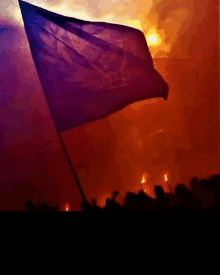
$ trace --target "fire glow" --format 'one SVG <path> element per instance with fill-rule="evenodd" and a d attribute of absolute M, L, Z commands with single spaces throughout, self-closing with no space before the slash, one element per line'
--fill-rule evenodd
<path fill-rule="evenodd" d="M 142 187 L 142 189 L 145 193 L 149 193 L 150 192 L 149 188 L 146 184 L 147 180 L 147 176 L 145 173 L 142 177 L 141 183 Z"/>
<path fill-rule="evenodd" d="M 166 174 L 168 173 L 164 174 L 164 182 L 168 182 L 168 174 Z"/>
<path fill-rule="evenodd" d="M 146 183 L 146 178 L 147 180 L 146 175 L 143 175 L 142 178 L 141 184 L 142 182 L 142 184 Z"/>
<path fill-rule="evenodd" d="M 156 30 L 153 30 L 153 29 L 149 31 L 146 35 L 146 39 L 149 47 L 152 46 L 159 46 L 161 43 L 161 39 L 159 35 L 157 34 Z"/>
<path fill-rule="evenodd" d="M 66 205 L 65 211 L 69 211 L 69 205 Z"/>

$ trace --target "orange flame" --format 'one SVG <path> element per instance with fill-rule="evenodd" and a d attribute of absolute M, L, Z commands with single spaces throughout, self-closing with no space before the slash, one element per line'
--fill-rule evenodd
<path fill-rule="evenodd" d="M 166 174 L 168 173 L 164 174 L 164 181 L 167 182 L 168 180 L 168 174 Z"/>
<path fill-rule="evenodd" d="M 65 211 L 69 211 L 69 205 L 67 203 L 66 206 Z"/>
<path fill-rule="evenodd" d="M 143 174 L 142 179 L 141 183 L 143 184 L 146 183 L 146 179 L 147 179 L 146 175 L 144 175 Z"/>
<path fill-rule="evenodd" d="M 146 35 L 146 39 L 149 46 L 158 46 L 160 45 L 162 41 L 161 38 L 155 29 L 151 29 Z"/>
<path fill-rule="evenodd" d="M 142 177 L 141 183 L 142 187 L 142 189 L 145 193 L 149 193 L 150 191 L 150 190 L 146 183 L 147 183 L 147 176 L 145 173 Z"/>

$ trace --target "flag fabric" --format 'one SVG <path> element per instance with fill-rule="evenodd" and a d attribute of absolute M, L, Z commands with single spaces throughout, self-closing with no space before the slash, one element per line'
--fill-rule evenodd
<path fill-rule="evenodd" d="M 168 85 L 154 67 L 152 58 L 150 54 L 144 34 L 137 29 L 121 25 L 102 22 L 90 22 L 60 15 L 19 0 L 20 7 L 24 22 L 25 28 L 31 51 L 50 111 L 58 132 L 61 132 L 105 117 L 135 102 L 152 98 L 161 97 L 167 100 L 168 92 Z"/>

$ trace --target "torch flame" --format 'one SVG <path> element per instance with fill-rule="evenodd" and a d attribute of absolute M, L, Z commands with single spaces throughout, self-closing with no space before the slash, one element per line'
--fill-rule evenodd
<path fill-rule="evenodd" d="M 142 182 L 142 184 L 146 183 L 146 175 L 143 175 L 142 178 L 141 184 Z"/>
<path fill-rule="evenodd" d="M 164 181 L 167 182 L 168 180 L 168 174 L 164 174 Z"/>
<path fill-rule="evenodd" d="M 147 181 L 147 176 L 145 173 L 142 177 L 141 183 L 142 185 L 142 189 L 145 193 L 149 193 L 150 192 L 149 188 L 146 183 Z"/>
<path fill-rule="evenodd" d="M 157 30 L 151 29 L 146 35 L 146 39 L 149 46 L 159 46 L 161 43 L 161 38 L 157 32 L 155 31 Z"/>
<path fill-rule="evenodd" d="M 65 211 L 69 211 L 69 205 L 67 203 L 66 206 Z"/>

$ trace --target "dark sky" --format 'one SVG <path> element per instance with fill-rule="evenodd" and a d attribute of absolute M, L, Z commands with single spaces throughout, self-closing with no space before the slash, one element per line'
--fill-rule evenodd
<path fill-rule="evenodd" d="M 161 44 L 150 48 L 156 67 L 170 86 L 170 94 L 167 102 L 162 99 L 152 99 L 133 104 L 105 119 L 67 131 L 62 134 L 86 195 L 90 199 L 94 197 L 102 205 L 106 197 L 116 190 L 120 191 L 119 200 L 129 191 L 139 191 L 143 174 L 147 173 L 148 192 L 152 195 L 153 185 L 163 184 L 163 173 L 168 172 L 170 181 L 173 186 L 178 182 L 188 183 L 193 176 L 204 177 L 219 172 L 218 136 L 219 124 L 218 119 L 219 115 L 218 100 L 219 96 L 218 65 L 218 1 L 214 0 L 193 1 L 181 0 L 159 1 L 117 1 L 113 3 L 101 0 L 98 6 L 96 2 L 78 1 L 64 9 L 62 3 L 73 3 L 73 1 L 35 1 L 38 5 L 56 12 L 83 19 L 87 8 L 86 16 L 92 20 L 101 20 L 130 25 L 141 29 L 147 34 L 152 27 L 161 38 Z M 3 10 L 0 29 L 1 42 L 0 47 L 0 55 L 1 131 L 4 135 L 1 144 L 1 188 L 0 209 L 23 210 L 23 200 L 34 196 L 35 202 L 44 201 L 50 205 L 59 202 L 63 210 L 68 202 L 72 210 L 79 210 L 80 197 L 60 147 L 53 122 L 50 116 L 31 55 L 23 27 L 19 17 L 18 1 L 2 1 Z"/>

